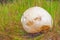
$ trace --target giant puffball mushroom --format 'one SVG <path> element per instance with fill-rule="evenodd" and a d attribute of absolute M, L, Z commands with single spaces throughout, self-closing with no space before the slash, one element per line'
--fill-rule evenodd
<path fill-rule="evenodd" d="M 25 31 L 29 33 L 37 33 L 42 31 L 46 31 L 47 30 L 52 29 L 53 21 L 51 16 L 47 11 L 40 7 L 34 7 L 27 9 L 23 14 L 21 20 L 21 22 Z"/>

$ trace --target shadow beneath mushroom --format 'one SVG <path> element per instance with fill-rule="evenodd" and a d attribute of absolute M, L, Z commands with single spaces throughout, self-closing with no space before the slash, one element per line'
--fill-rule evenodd
<path fill-rule="evenodd" d="M 33 33 L 35 34 L 29 33 L 27 33 L 23 35 L 23 37 L 28 38 L 34 38 L 43 34 L 43 32 L 38 32 L 40 33 Z"/>

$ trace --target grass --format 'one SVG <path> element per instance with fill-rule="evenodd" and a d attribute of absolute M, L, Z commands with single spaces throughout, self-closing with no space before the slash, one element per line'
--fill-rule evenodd
<path fill-rule="evenodd" d="M 45 0 L 15 0 L 13 3 L 7 3 L 7 4 L 4 4 L 2 5 L 2 4 L 0 4 L 0 35 L 2 35 L 4 37 L 4 36 L 9 36 L 7 38 L 9 38 L 9 39 L 7 39 L 5 38 L 5 40 L 10 40 L 11 39 L 11 40 L 43 40 L 39 38 L 43 38 L 44 35 L 42 34 L 41 36 L 40 35 L 36 37 L 33 38 L 26 38 L 24 36 L 27 33 L 23 30 L 20 20 L 21 19 L 21 17 L 25 10 L 31 7 L 33 7 L 33 6 L 38 6 L 43 8 L 46 10 L 51 14 L 54 21 L 54 24 L 57 24 L 56 26 L 58 26 L 58 24 L 57 23 L 58 22 L 59 18 L 58 16 L 60 14 L 59 7 L 60 7 L 59 2 L 58 1 L 53 1 L 52 3 L 51 1 L 45 1 Z M 60 28 L 59 27 L 55 27 L 56 28 L 56 33 L 57 31 L 60 30 Z M 0 38 L 1 40 L 3 40 L 3 39 L 1 39 L 1 37 Z M 56 22 L 57 21 L 57 22 Z"/>

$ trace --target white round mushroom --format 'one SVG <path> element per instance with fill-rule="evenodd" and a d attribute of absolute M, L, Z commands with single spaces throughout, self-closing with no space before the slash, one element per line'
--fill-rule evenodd
<path fill-rule="evenodd" d="M 48 30 L 51 29 L 53 25 L 53 21 L 51 16 L 47 11 L 40 7 L 34 7 L 27 9 L 23 14 L 21 20 L 21 22 L 25 31 L 29 33 L 35 33 Z"/>

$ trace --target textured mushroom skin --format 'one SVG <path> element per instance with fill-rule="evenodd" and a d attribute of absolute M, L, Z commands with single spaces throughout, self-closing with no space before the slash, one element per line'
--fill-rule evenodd
<path fill-rule="evenodd" d="M 47 11 L 42 8 L 38 7 L 34 7 L 27 9 L 23 14 L 21 20 L 23 27 L 24 28 L 26 32 L 31 33 L 35 33 L 40 32 L 44 30 L 44 31 L 52 28 L 53 21 L 51 16 Z"/>

